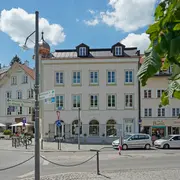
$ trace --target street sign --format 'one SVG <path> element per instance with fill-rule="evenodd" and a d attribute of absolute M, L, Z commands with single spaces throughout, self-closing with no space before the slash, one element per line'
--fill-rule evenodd
<path fill-rule="evenodd" d="M 34 105 L 34 101 L 30 100 L 22 99 L 7 99 L 7 105 L 11 106 L 20 107 L 32 107 Z"/>
<path fill-rule="evenodd" d="M 44 100 L 45 104 L 51 104 L 55 103 L 55 97 L 51 97 L 53 98 L 47 99 Z"/>
<path fill-rule="evenodd" d="M 39 100 L 49 99 L 50 98 L 55 97 L 55 90 L 51 90 L 44 92 L 40 93 L 39 98 Z"/>
<path fill-rule="evenodd" d="M 56 126 L 59 127 L 61 126 L 61 120 L 57 120 L 56 122 Z"/>

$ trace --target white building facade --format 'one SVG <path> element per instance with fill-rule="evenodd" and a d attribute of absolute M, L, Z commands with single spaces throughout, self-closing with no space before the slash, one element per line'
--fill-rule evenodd
<path fill-rule="evenodd" d="M 57 116 L 56 112 L 58 107 L 62 107 L 60 114 L 60 118 L 63 122 L 60 131 L 60 133 L 67 141 L 71 139 L 76 139 L 78 119 L 80 110 L 80 116 L 81 126 L 80 130 L 81 136 L 81 140 L 85 140 L 88 142 L 95 142 L 99 143 L 103 141 L 111 142 L 113 138 L 116 138 L 127 133 L 132 133 L 139 132 L 138 107 L 138 80 L 136 76 L 138 69 L 139 56 L 137 54 L 137 48 L 127 48 L 123 45 L 118 43 L 108 49 L 90 49 L 87 45 L 83 44 L 79 45 L 73 50 L 58 50 L 52 53 L 51 57 L 41 59 L 42 63 L 41 68 L 42 77 L 41 82 L 43 92 L 48 90 L 55 89 L 56 97 L 56 104 L 45 104 L 43 110 L 43 134 L 44 138 L 54 138 L 58 133 L 58 129 L 55 123 Z"/>
<path fill-rule="evenodd" d="M 169 105 L 164 107 L 159 108 L 160 100 L 161 96 L 163 92 L 168 86 L 169 78 L 171 74 L 171 68 L 167 69 L 169 70 L 158 72 L 154 77 L 149 79 L 146 86 L 141 88 L 141 114 L 142 124 L 141 124 L 145 132 L 150 134 L 152 135 L 156 135 L 157 131 L 159 131 L 161 136 L 164 137 L 170 134 L 180 134 L 180 119 L 178 119 L 178 117 L 180 113 L 180 101 L 172 97 L 170 100 Z"/>
<path fill-rule="evenodd" d="M 1 104 L 0 105 L 0 122 L 7 125 L 7 127 L 12 124 L 18 122 L 22 121 L 22 118 L 25 117 L 27 122 L 32 122 L 32 108 L 30 107 L 9 107 L 7 104 L 7 99 L 29 99 L 29 100 L 34 98 L 34 93 L 32 89 L 34 88 L 34 73 L 33 69 L 29 68 L 27 64 L 21 64 L 15 63 L 1 76 L 0 83 L 0 100 Z"/>

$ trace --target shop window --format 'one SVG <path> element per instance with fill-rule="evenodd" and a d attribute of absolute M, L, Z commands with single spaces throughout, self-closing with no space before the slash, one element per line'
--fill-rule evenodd
<path fill-rule="evenodd" d="M 92 136 L 99 136 L 99 122 L 96 120 L 92 120 L 91 122 L 90 120 L 89 127 L 89 135 Z"/>
<path fill-rule="evenodd" d="M 117 135 L 116 122 L 117 121 L 110 119 L 112 120 L 108 120 L 106 124 L 106 136 L 113 137 Z"/>

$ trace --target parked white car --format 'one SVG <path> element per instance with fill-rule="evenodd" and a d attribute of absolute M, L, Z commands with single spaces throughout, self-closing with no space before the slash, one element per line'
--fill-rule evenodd
<path fill-rule="evenodd" d="M 124 137 L 123 136 L 123 140 L 122 149 L 125 150 L 132 148 L 141 148 L 150 149 L 152 145 L 152 140 L 150 135 L 146 134 L 139 133 L 137 134 L 129 134 Z M 112 142 L 113 149 L 114 148 L 118 148 L 119 143 L 119 139 L 118 139 Z"/>
<path fill-rule="evenodd" d="M 166 149 L 173 148 L 180 148 L 180 135 L 170 135 L 166 138 L 159 139 L 154 142 L 154 146 L 158 148 L 162 148 Z"/>

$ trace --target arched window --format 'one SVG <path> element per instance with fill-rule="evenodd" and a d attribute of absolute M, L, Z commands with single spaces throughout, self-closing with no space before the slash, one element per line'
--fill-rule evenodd
<path fill-rule="evenodd" d="M 96 120 L 91 120 L 89 123 L 89 135 L 92 136 L 99 136 L 99 122 Z"/>
<path fill-rule="evenodd" d="M 72 135 L 78 135 L 78 120 L 74 120 L 72 123 Z M 80 124 L 80 134 L 82 134 L 82 121 Z"/>
<path fill-rule="evenodd" d="M 117 135 L 116 122 L 115 120 L 111 119 L 112 120 L 108 120 L 106 124 L 106 136 L 113 137 Z"/>

